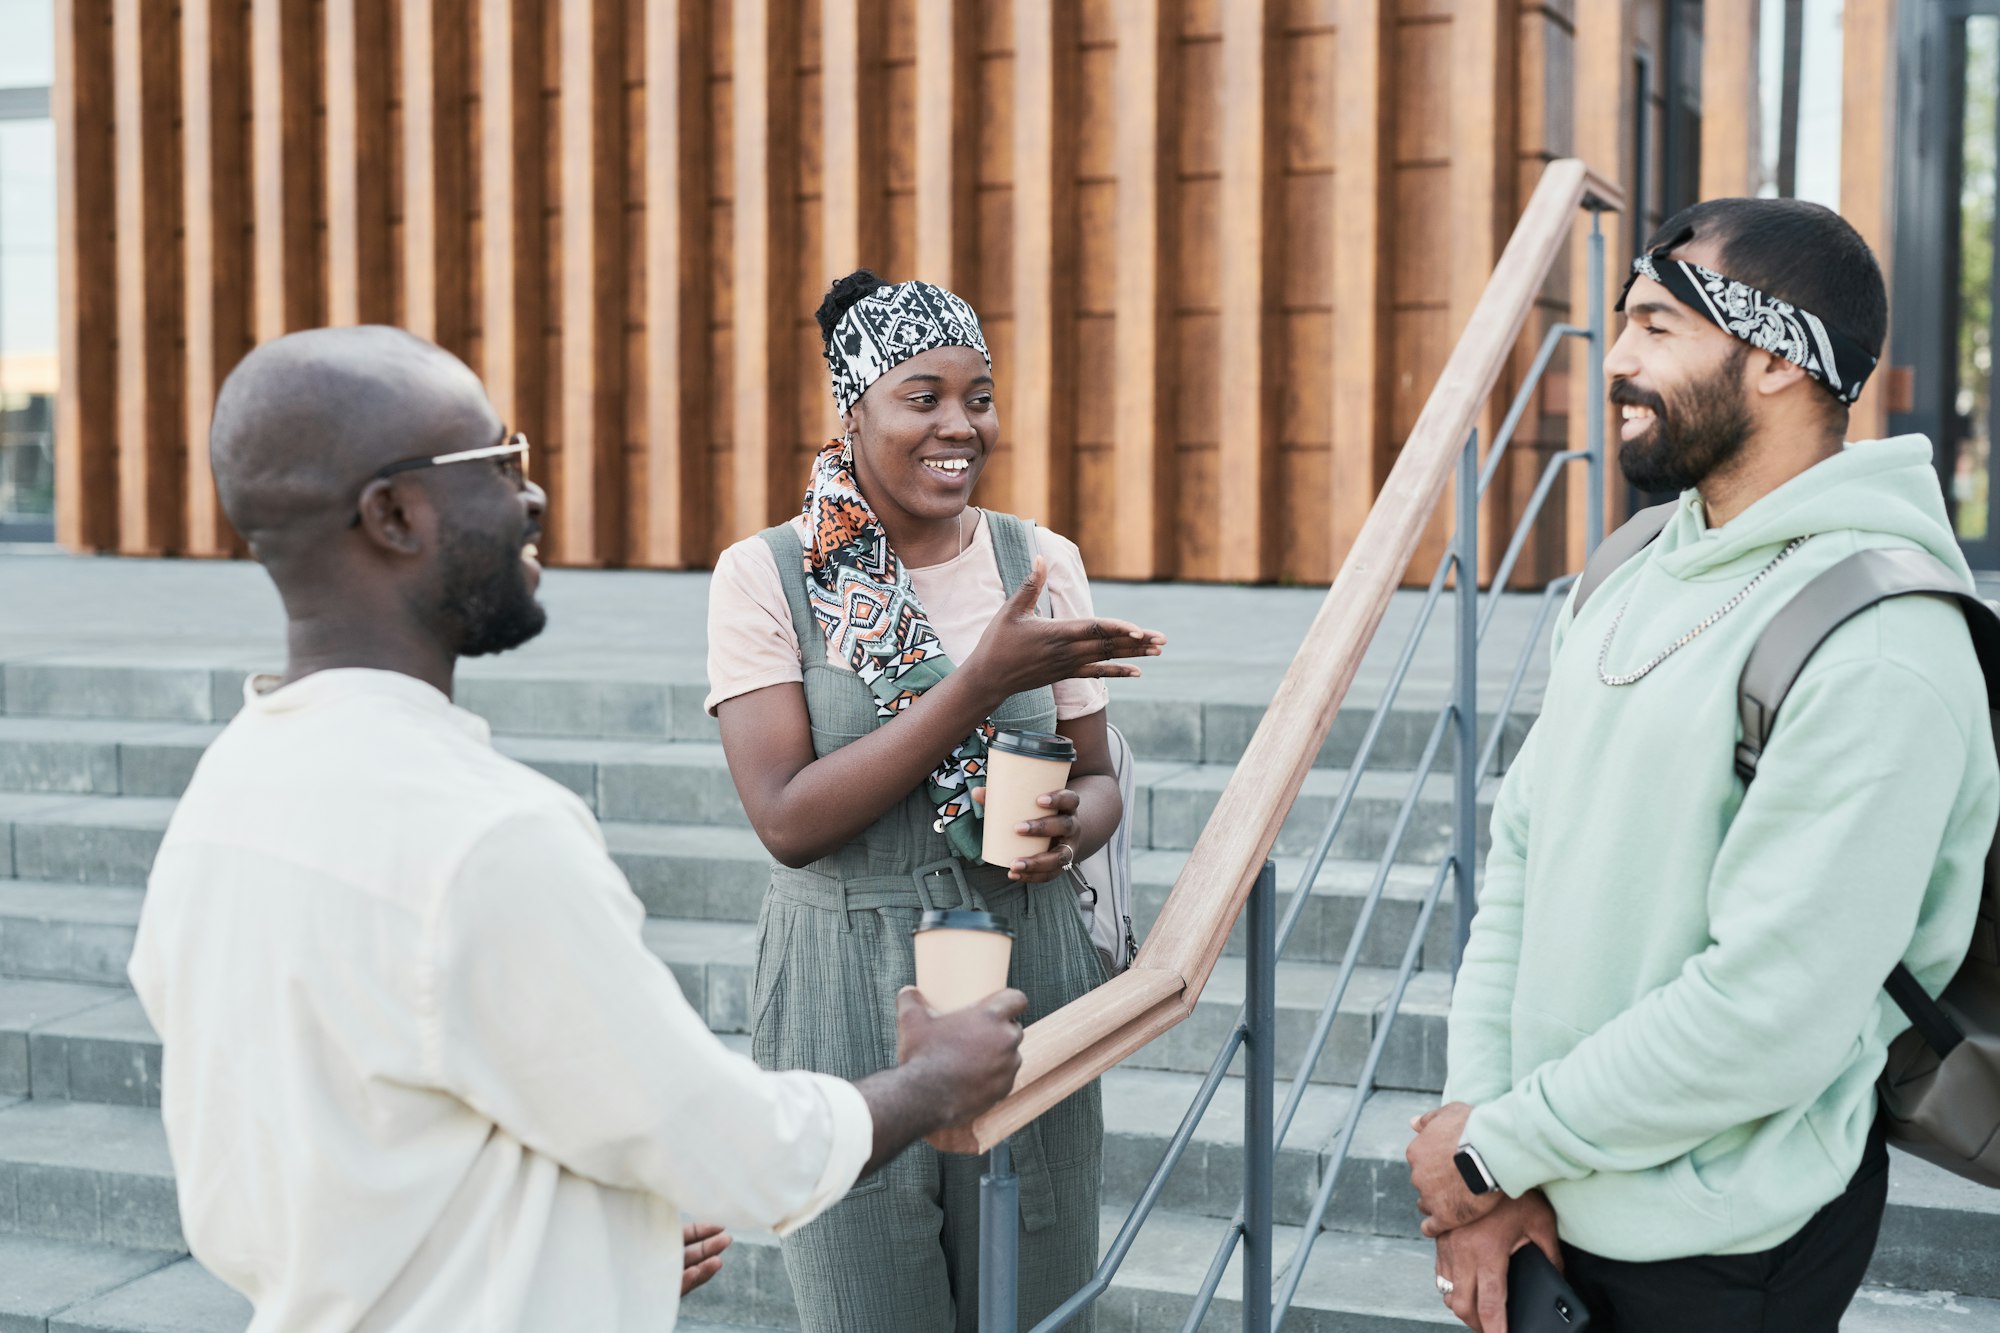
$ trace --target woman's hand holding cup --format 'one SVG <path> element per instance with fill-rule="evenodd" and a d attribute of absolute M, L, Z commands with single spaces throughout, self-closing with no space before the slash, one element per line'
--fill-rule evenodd
<path fill-rule="evenodd" d="M 959 668 L 975 672 L 996 705 L 1012 695 L 1072 679 L 1136 677 L 1142 674 L 1138 665 L 1120 659 L 1160 656 L 1166 636 L 1123 620 L 1102 617 L 1053 619 L 1038 614 L 1038 605 L 1047 581 L 1047 563 L 1038 556 L 1029 576 L 989 622 L 972 657 Z"/>
<path fill-rule="evenodd" d="M 1015 824 L 1013 831 L 1027 837 L 1053 840 L 1049 850 L 1014 860 L 1009 867 L 1008 879 L 1030 884 L 1048 883 L 1056 879 L 1074 865 L 1076 841 L 1081 834 L 1081 823 L 1077 816 L 1081 798 L 1076 791 L 1064 789 L 1037 797 L 1037 805 L 1051 813 Z M 973 792 L 972 799 L 983 807 L 988 793 L 982 788 Z"/>

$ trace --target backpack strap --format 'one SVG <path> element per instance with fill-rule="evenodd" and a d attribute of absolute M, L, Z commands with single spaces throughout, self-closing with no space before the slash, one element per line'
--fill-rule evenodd
<path fill-rule="evenodd" d="M 1032 523 L 1014 515 L 987 510 L 982 512 L 989 527 L 1004 594 L 1011 597 L 1031 573 L 1035 553 Z"/>
<path fill-rule="evenodd" d="M 1585 602 L 1610 575 L 1650 545 L 1669 522 L 1678 506 L 1676 501 L 1641 509 L 1624 524 L 1603 539 L 1589 558 L 1578 580 L 1572 602 L 1572 615 L 1580 612 Z"/>
<path fill-rule="evenodd" d="M 795 530 L 789 522 L 763 530 L 759 535 L 771 548 L 784 586 L 799 647 L 802 668 L 828 661 L 826 640 L 813 614 L 807 592 L 803 548 Z"/>
<path fill-rule="evenodd" d="M 1955 572 L 1927 553 L 1910 549 L 1871 549 L 1853 554 L 1817 576 L 1773 617 L 1753 646 L 1739 680 L 1738 699 L 1742 736 L 1736 751 L 1736 771 L 1747 784 L 1754 776 L 1784 700 L 1816 649 L 1849 619 L 1886 599 L 1907 595 L 1928 595 L 1955 601 L 1964 612 L 1982 668 L 1988 672 L 1990 706 L 2000 703 L 1990 695 L 2000 666 L 2000 619 L 1990 606 L 1966 590 Z"/>
<path fill-rule="evenodd" d="M 1735 768 L 1746 785 L 1753 780 L 1783 702 L 1814 652 L 1834 631 L 1861 612 L 1885 600 L 1904 595 L 1936 596 L 1956 602 L 1964 613 L 1988 686 L 1989 708 L 2000 707 L 2000 618 L 1991 606 L 1966 590 L 1955 572 L 1925 552 L 1908 549 L 1870 549 L 1853 554 L 1817 576 L 1773 617 L 1754 644 L 1739 681 L 1738 701 L 1742 735 L 1736 749 Z M 1899 961 L 1884 986 L 1930 1048 L 1942 1058 L 1964 1039 L 1961 1030 Z"/>

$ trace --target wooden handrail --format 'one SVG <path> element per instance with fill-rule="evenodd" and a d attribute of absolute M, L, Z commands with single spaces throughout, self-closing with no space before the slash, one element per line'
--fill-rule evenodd
<path fill-rule="evenodd" d="M 931 1143 L 948 1152 L 985 1152 L 1192 1013 L 1257 874 L 1264 863 L 1422 535 L 1482 406 L 1489 398 L 1551 268 L 1570 240 L 1579 206 L 1623 207 L 1623 195 L 1574 158 L 1550 162 L 1285 677 L 1234 771 L 1131 970 L 1027 1028 L 1020 1072 L 1010 1095 L 970 1124 L 932 1136 Z"/>

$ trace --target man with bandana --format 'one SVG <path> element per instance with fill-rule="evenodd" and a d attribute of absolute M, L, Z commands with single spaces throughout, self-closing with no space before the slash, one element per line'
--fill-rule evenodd
<path fill-rule="evenodd" d="M 1699 204 L 1668 221 L 1638 262 L 1621 307 L 1629 322 L 1606 361 L 1626 478 L 1642 490 L 1681 492 L 1660 534 L 1558 621 L 1542 714 L 1500 788 L 1477 916 L 1453 997 L 1444 1106 L 1419 1118 L 1408 1156 L 1447 1305 L 1473 1329 L 1503 1330 L 1508 1255 L 1536 1243 L 1561 1265 L 1601 1331 L 1834 1333 L 1871 1257 L 1888 1187 L 1873 1084 L 1906 1018 L 1881 987 L 1900 961 L 1934 994 L 1957 968 L 1968 944 L 2000 796 L 1983 680 L 1961 611 L 1935 597 L 1892 598 L 1830 635 L 1796 681 L 1749 787 L 1736 775 L 1737 681 L 1758 633 L 1803 585 L 1857 550 L 1906 547 L 1936 556 L 1971 586 L 1924 438 L 1844 443 L 1848 412 L 1883 346 L 1887 303 L 1879 268 L 1862 239 L 1832 211 L 1800 201 L 1732 199 Z"/>
<path fill-rule="evenodd" d="M 208 750 L 173 818 L 151 875 L 129 973 L 163 1044 L 163 1115 L 192 1253 L 255 1306 L 251 1332 L 671 1330 L 681 1294 L 716 1272 L 727 1234 L 682 1224 L 681 1209 L 718 1222 L 795 1231 L 925 1134 L 976 1115 L 1008 1092 L 1018 1067 L 1020 992 L 940 1018 L 911 989 L 891 998 L 895 1030 L 886 1058 L 854 1082 L 810 1073 L 767 1074 L 713 1036 L 641 937 L 642 912 L 585 805 L 564 787 L 493 750 L 485 722 L 451 703 L 456 659 L 515 648 L 544 628 L 536 545 L 546 501 L 528 475 L 528 441 L 502 427 L 473 372 L 442 349 L 400 330 L 380 327 L 301 331 L 256 348 L 227 378 L 215 406 L 211 453 L 223 507 L 276 584 L 287 616 L 287 670 L 247 681 L 242 711 Z"/>

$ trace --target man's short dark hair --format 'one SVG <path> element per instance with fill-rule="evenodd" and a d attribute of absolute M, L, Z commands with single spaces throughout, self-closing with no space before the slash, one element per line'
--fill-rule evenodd
<path fill-rule="evenodd" d="M 1711 242 L 1719 248 L 1719 272 L 1803 309 L 1850 336 L 1879 360 L 1887 332 L 1887 295 L 1878 260 L 1858 232 L 1836 212 L 1818 204 L 1790 198 L 1723 198 L 1695 204 L 1666 220 L 1646 245 L 1648 250 L 1696 241 Z"/>

